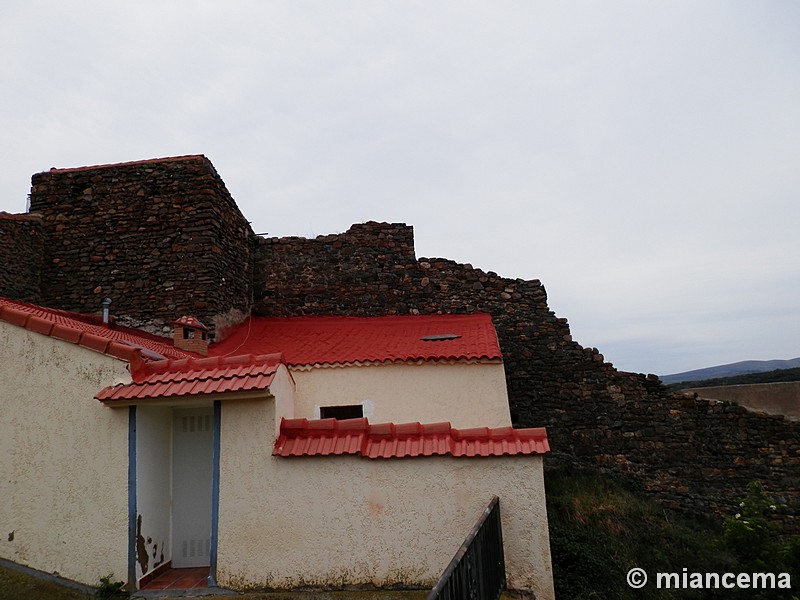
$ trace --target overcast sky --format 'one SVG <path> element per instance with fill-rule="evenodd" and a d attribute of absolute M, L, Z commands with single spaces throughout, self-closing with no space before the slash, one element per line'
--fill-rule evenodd
<path fill-rule="evenodd" d="M 72 167 L 186 154 L 205 154 L 214 164 L 256 232 L 307 237 L 344 231 L 353 223 L 374 220 L 414 224 L 418 257 L 446 257 L 512 278 L 540 279 L 548 291 L 550 309 L 569 320 L 574 338 L 586 347 L 596 347 L 620 369 L 665 374 L 746 359 L 800 357 L 800 2 L 793 0 L 546 1 L 414 2 L 140 0 L 136 2 L 4 0 L 0 15 L 0 129 L 3 137 L 0 176 L 0 211 L 25 212 L 31 174 L 53 167 Z"/>

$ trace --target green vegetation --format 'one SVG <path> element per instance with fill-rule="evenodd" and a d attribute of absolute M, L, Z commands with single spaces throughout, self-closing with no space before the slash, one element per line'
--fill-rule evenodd
<path fill-rule="evenodd" d="M 734 385 L 756 384 L 769 383 L 792 382 L 800 381 L 800 368 L 789 368 L 757 373 L 709 379 L 697 381 L 690 381 L 675 383 L 667 385 L 667 389 L 671 391 L 678 391 L 682 389 L 692 388 L 711 387 Z"/>
<path fill-rule="evenodd" d="M 653 598 L 660 599 L 724 598 L 797 599 L 800 578 L 800 536 L 789 537 L 763 509 L 774 505 L 757 482 L 751 485 L 746 498 L 742 500 L 740 517 L 733 515 L 724 522 L 689 520 L 665 510 L 625 482 L 591 473 L 559 473 L 549 473 L 546 477 L 551 548 L 557 599 L 574 600 Z M 760 594 L 754 590 L 742 590 L 740 597 L 733 590 L 658 589 L 653 582 L 656 573 L 682 573 L 685 567 L 689 573 L 717 573 L 790 572 L 795 591 L 777 590 Z M 628 587 L 626 574 L 634 567 L 643 568 L 651 579 L 641 591 Z"/>
<path fill-rule="evenodd" d="M 548 472 L 546 478 L 551 550 L 557 600 L 641 599 L 713 599 L 750 598 L 758 600 L 800 600 L 800 535 L 788 535 L 779 518 L 782 507 L 766 494 L 760 483 L 754 481 L 744 491 L 736 513 L 723 520 L 689 520 L 663 509 L 626 481 L 593 472 Z M 739 590 L 657 589 L 653 581 L 656 573 L 682 573 L 685 568 L 691 573 L 790 573 L 794 590 Z M 85 594 L 0 567 L 0 600 L 91 600 Z M 424 598 L 425 592 L 382 594 L 367 592 L 332 592 L 323 594 L 285 593 L 252 593 L 237 597 L 251 600 L 356 599 Z M 643 589 L 636 591 L 627 585 L 626 574 L 634 567 L 643 568 L 651 579 Z M 99 580 L 98 597 L 112 598 L 121 586 L 110 575 Z"/>
<path fill-rule="evenodd" d="M 55 583 L 47 581 L 13 570 L 0 567 L 0 600 L 91 600 L 91 597 L 76 590 L 63 587 Z"/>
<path fill-rule="evenodd" d="M 115 581 L 113 573 L 100 578 L 99 584 L 95 596 L 107 600 L 118 600 L 130 597 L 129 593 L 124 589 L 125 583 L 121 581 Z"/>
<path fill-rule="evenodd" d="M 730 552 L 741 571 L 748 572 L 788 572 L 795 584 L 800 584 L 800 536 L 785 536 L 778 522 L 774 518 L 782 507 L 776 504 L 774 499 L 767 495 L 759 481 L 749 483 L 747 494 L 739 504 L 739 512 L 725 520 L 723 525 L 722 540 L 726 549 Z M 748 598 L 764 598 L 781 597 L 764 594 L 751 593 Z"/>

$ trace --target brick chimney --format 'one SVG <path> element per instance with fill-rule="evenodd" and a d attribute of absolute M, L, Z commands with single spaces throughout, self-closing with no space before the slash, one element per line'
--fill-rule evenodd
<path fill-rule="evenodd" d="M 173 323 L 173 342 L 175 347 L 200 354 L 203 356 L 208 356 L 208 328 L 204 325 L 196 318 L 192 316 L 184 316 Z"/>

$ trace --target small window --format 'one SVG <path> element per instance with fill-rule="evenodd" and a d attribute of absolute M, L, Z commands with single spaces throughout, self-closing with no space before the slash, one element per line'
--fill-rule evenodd
<path fill-rule="evenodd" d="M 363 418 L 363 405 L 358 405 L 329 406 L 320 408 L 320 416 L 322 419 L 331 418 L 342 420 L 348 419 Z"/>
<path fill-rule="evenodd" d="M 191 333 L 191 329 L 189 328 L 184 327 L 183 330 L 183 339 L 192 339 Z"/>

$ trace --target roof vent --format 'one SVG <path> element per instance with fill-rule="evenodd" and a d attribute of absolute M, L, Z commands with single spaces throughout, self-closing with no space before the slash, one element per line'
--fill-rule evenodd
<path fill-rule="evenodd" d="M 204 325 L 196 318 L 192 316 L 184 316 L 173 323 L 173 342 L 175 347 L 185 350 L 197 353 L 203 356 L 208 356 L 208 328 Z"/>
<path fill-rule="evenodd" d="M 108 325 L 110 320 L 110 306 L 112 302 L 111 298 L 106 297 L 102 302 L 102 322 L 104 325 Z"/>
<path fill-rule="evenodd" d="M 422 341 L 445 341 L 457 339 L 461 338 L 462 336 L 457 334 L 451 333 L 446 333 L 444 334 L 435 334 L 426 336 L 421 338 Z"/>

